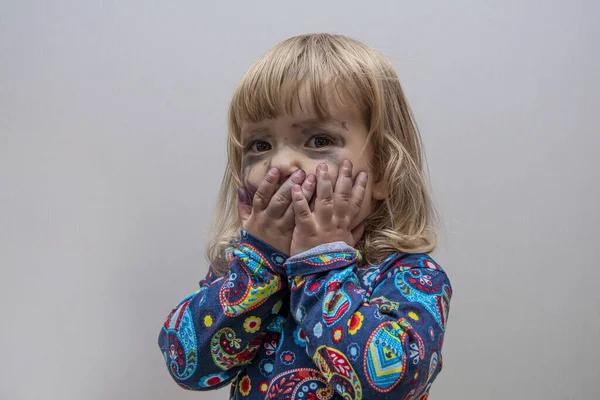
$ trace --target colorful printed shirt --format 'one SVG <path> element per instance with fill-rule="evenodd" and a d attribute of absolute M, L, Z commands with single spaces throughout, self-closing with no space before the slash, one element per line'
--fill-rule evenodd
<path fill-rule="evenodd" d="M 289 258 L 242 230 L 240 244 L 232 249 L 229 272 L 220 278 L 210 269 L 197 292 L 187 297 L 170 313 L 160 332 L 158 342 L 171 375 L 181 387 L 194 390 L 212 390 L 231 383 L 231 399 L 426 399 L 432 383 L 442 367 L 442 344 L 452 290 L 446 273 L 426 254 L 395 253 L 378 265 L 359 268 L 360 254 L 342 241 L 323 245 Z"/>

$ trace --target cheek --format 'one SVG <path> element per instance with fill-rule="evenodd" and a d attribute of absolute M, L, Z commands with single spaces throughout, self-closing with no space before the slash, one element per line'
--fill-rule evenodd
<path fill-rule="evenodd" d="M 262 162 L 260 163 L 247 165 L 242 172 L 242 178 L 246 189 L 248 190 L 250 198 L 251 199 L 253 198 L 260 183 L 264 178 L 266 174 L 268 167 L 268 162 Z"/>
<path fill-rule="evenodd" d="M 337 171 L 340 163 L 343 159 L 343 154 L 337 153 L 329 153 L 331 154 L 317 155 L 307 154 L 301 162 L 301 168 L 308 174 L 316 174 L 318 164 L 324 163 L 328 165 L 329 172 L 331 176 L 337 175 Z"/>
<path fill-rule="evenodd" d="M 249 168 L 247 172 L 244 173 L 244 182 L 247 183 L 251 183 L 257 186 L 264 178 L 266 173 L 266 168 L 255 167 L 253 168 Z"/>

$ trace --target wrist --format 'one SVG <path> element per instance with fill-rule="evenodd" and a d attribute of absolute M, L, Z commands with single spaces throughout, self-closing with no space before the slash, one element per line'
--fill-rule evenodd
<path fill-rule="evenodd" d="M 362 258 L 360 252 L 342 241 L 337 241 L 316 246 L 306 251 L 297 254 L 287 259 L 284 266 L 288 276 L 300 276 L 312 274 L 323 271 L 344 268 L 354 264 L 358 264 Z"/>
<path fill-rule="evenodd" d="M 242 248 L 244 247 L 248 249 L 253 253 L 257 253 L 256 255 L 262 258 L 263 262 L 267 262 L 267 267 L 269 267 L 280 275 L 285 275 L 285 270 L 284 265 L 287 259 L 289 258 L 287 254 L 274 247 L 270 244 L 258 237 L 248 231 L 242 230 L 240 234 L 240 243 L 238 247 Z"/>
<path fill-rule="evenodd" d="M 258 230 L 250 228 L 248 229 L 242 228 L 242 232 L 244 232 L 265 244 L 271 249 L 278 252 L 283 253 L 287 259 L 290 253 L 290 246 L 291 238 L 288 238 L 284 235 L 280 235 L 276 237 L 269 237 L 269 235 L 264 235 L 270 230 L 267 228 Z"/>

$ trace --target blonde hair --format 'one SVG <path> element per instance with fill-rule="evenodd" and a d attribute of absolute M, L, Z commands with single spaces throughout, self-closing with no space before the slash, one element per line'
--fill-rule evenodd
<path fill-rule="evenodd" d="M 423 172 L 424 157 L 420 135 L 396 74 L 391 64 L 379 53 L 360 42 L 341 35 L 320 33 L 296 36 L 281 42 L 261 57 L 251 66 L 233 95 L 229 111 L 228 161 L 222 182 L 211 234 L 206 253 L 209 262 L 218 274 L 225 274 L 228 269 L 226 250 L 239 240 L 241 225 L 237 212 L 237 189 L 243 186 L 241 171 L 242 156 L 241 125 L 243 121 L 255 122 L 291 113 L 292 103 L 297 100 L 300 87 L 307 87 L 316 112 L 322 118 L 328 117 L 328 102 L 331 90 L 347 92 L 362 111 L 369 130 L 369 138 L 374 154 L 371 165 L 376 176 L 368 178 L 383 182 L 386 198 L 376 203 L 372 214 L 366 220 L 365 234 L 355 247 L 360 250 L 365 264 L 371 265 L 396 252 L 417 253 L 430 253 L 437 244 L 437 234 L 433 226 L 436 218 Z"/>

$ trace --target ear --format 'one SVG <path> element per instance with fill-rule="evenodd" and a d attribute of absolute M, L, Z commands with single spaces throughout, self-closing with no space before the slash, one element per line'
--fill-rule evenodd
<path fill-rule="evenodd" d="M 372 190 L 372 195 L 373 199 L 378 200 L 382 200 L 386 198 L 387 196 L 387 191 L 385 187 L 384 182 L 380 180 L 379 182 L 375 182 L 373 185 Z"/>

